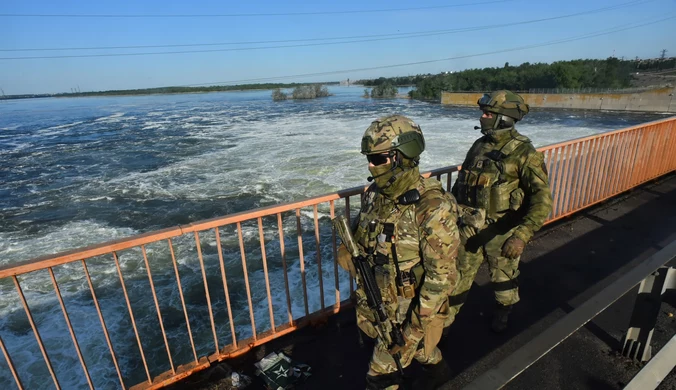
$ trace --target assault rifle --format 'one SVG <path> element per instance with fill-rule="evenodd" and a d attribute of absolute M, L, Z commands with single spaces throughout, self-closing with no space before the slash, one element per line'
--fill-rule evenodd
<path fill-rule="evenodd" d="M 362 283 L 362 287 L 366 295 L 368 307 L 374 312 L 376 321 L 376 329 L 382 341 L 386 344 L 388 349 L 391 349 L 395 344 L 403 347 L 405 343 L 401 330 L 387 317 L 379 288 L 376 283 L 374 274 L 368 262 L 366 257 L 360 255 L 358 249 L 347 220 L 344 216 L 339 216 L 332 220 L 333 225 L 338 235 L 350 254 L 356 271 Z M 401 375 L 403 376 L 403 368 L 401 364 L 401 354 L 398 352 L 392 355 L 392 356 Z"/>

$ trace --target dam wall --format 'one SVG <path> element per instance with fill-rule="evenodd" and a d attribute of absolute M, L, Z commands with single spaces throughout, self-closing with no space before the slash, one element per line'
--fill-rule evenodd
<path fill-rule="evenodd" d="M 674 97 L 675 88 L 661 88 L 650 91 L 635 93 L 575 93 L 567 94 L 545 93 L 524 93 L 520 94 L 529 105 L 534 108 L 550 108 L 596 110 L 629 111 L 676 113 L 676 101 Z M 441 103 L 446 105 L 475 106 L 478 99 L 484 94 L 479 92 L 442 92 Z"/>

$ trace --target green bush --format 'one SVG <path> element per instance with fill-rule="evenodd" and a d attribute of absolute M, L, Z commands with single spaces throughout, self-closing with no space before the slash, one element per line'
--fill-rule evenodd
<path fill-rule="evenodd" d="M 330 94 L 327 87 L 317 84 L 312 85 L 304 85 L 294 88 L 292 95 L 292 99 L 312 99 L 320 97 L 325 97 L 330 96 Z"/>
<path fill-rule="evenodd" d="M 273 89 L 272 96 L 273 101 L 280 101 L 287 100 L 288 96 L 287 94 L 281 91 L 282 90 L 278 88 L 274 90 Z"/>
<path fill-rule="evenodd" d="M 371 92 L 371 98 L 394 98 L 398 92 L 398 88 L 389 82 L 385 82 L 374 87 Z"/>

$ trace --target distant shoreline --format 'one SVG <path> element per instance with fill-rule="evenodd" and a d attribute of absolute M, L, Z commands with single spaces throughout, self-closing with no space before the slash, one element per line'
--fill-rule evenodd
<path fill-rule="evenodd" d="M 192 94 L 222 92 L 235 92 L 252 91 L 271 90 L 279 88 L 292 88 L 304 85 L 312 85 L 316 84 L 325 85 L 339 85 L 339 82 L 327 82 L 325 83 L 299 83 L 255 84 L 247 84 L 228 86 L 188 87 L 168 87 L 137 89 L 123 90 L 113 90 L 90 92 L 58 93 L 59 94 L 29 94 L 0 96 L 0 101 L 5 100 L 10 100 L 40 98 L 86 97 L 115 96 L 134 96 L 157 95 L 188 94 Z"/>

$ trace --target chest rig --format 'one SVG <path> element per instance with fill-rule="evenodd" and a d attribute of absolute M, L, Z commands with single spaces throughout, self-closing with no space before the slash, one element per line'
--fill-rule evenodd
<path fill-rule="evenodd" d="M 355 240 L 363 251 L 373 271 L 384 302 L 397 302 L 399 298 L 409 299 L 415 297 L 415 290 L 422 280 L 423 271 L 419 249 L 419 235 L 416 217 L 416 205 L 425 189 L 420 187 L 410 190 L 395 201 L 377 195 L 370 191 L 366 194 L 354 236 Z"/>
<path fill-rule="evenodd" d="M 516 149 L 524 143 L 531 141 L 526 137 L 519 135 L 506 142 L 502 147 L 497 148 L 487 142 L 483 142 L 478 147 L 471 151 L 472 158 L 468 159 L 468 167 L 463 166 L 458 176 L 457 199 L 459 203 L 475 208 L 485 210 L 487 221 L 495 221 L 510 210 L 516 211 L 521 206 L 524 196 L 523 190 L 519 188 L 518 160 L 513 155 Z"/>

